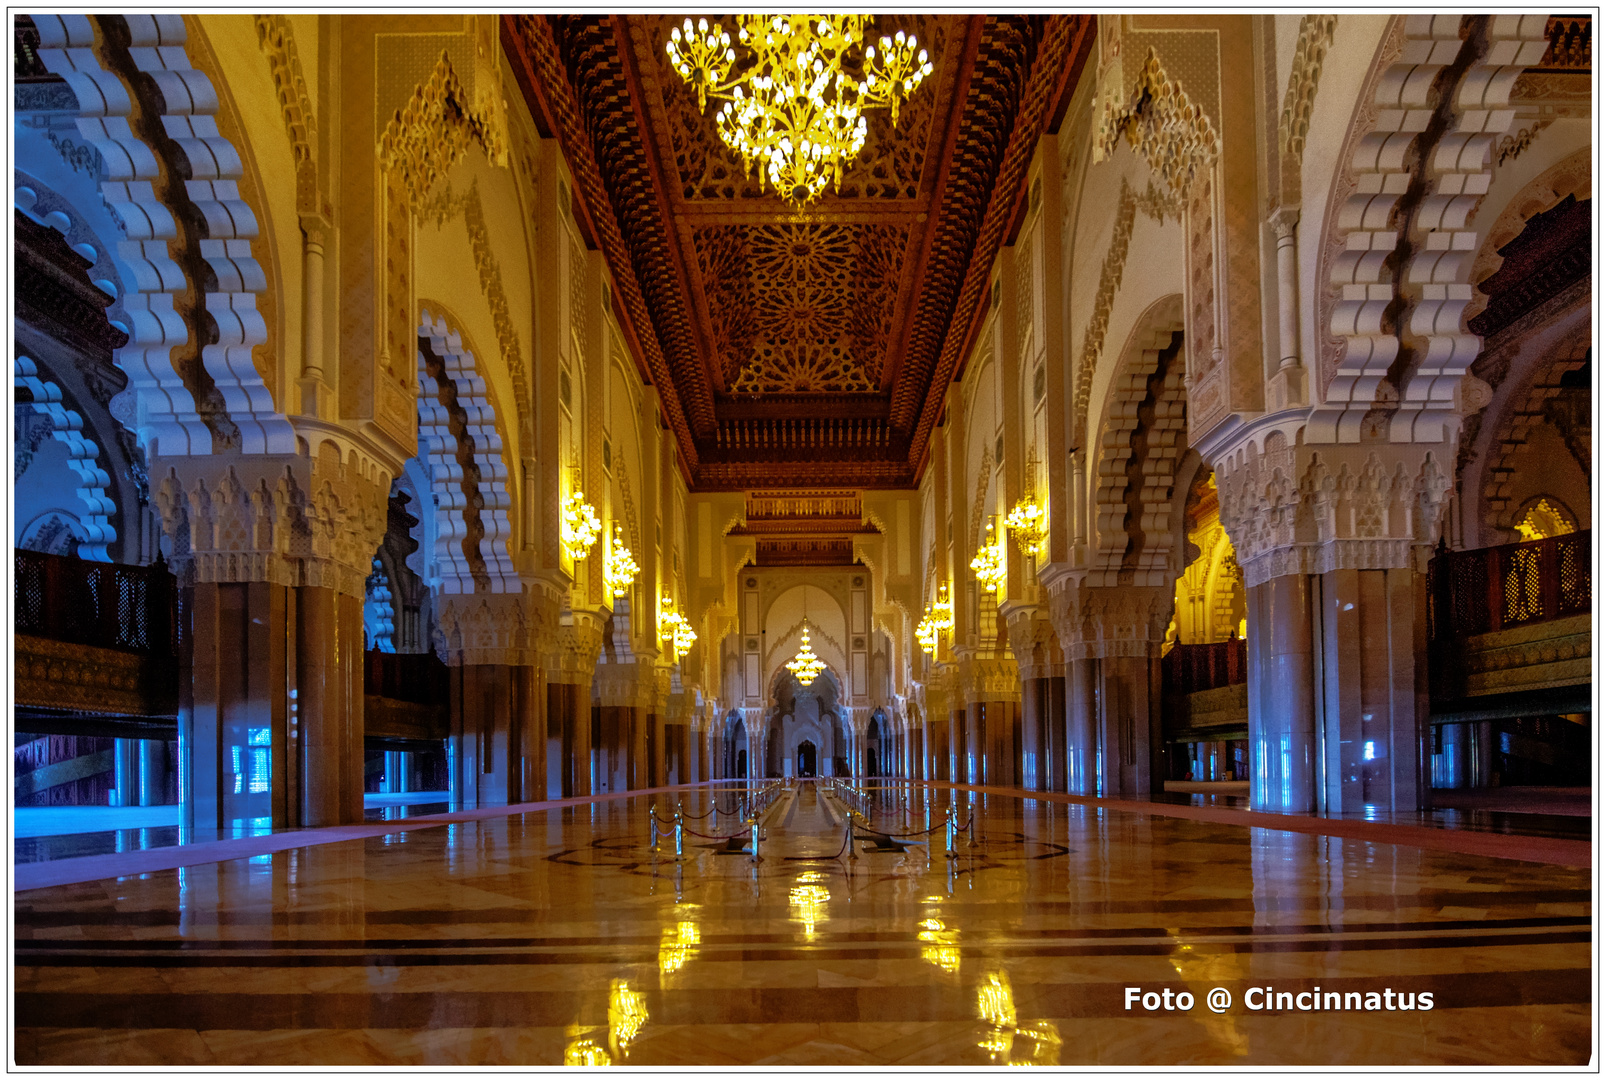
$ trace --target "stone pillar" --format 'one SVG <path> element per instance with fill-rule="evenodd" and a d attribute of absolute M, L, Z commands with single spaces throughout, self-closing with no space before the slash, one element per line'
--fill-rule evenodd
<path fill-rule="evenodd" d="M 1066 773 L 1067 758 L 1066 735 L 1066 682 L 1062 673 L 1042 679 L 1044 689 L 1042 771 L 1044 790 L 1063 792 L 1068 791 Z"/>
<path fill-rule="evenodd" d="M 1045 774 L 1048 759 L 1045 746 L 1044 727 L 1046 679 L 1034 678 L 1023 682 L 1021 709 L 1021 786 L 1029 790 L 1048 790 L 1048 783 Z"/>
<path fill-rule="evenodd" d="M 1276 239 L 1278 330 L 1278 367 L 1269 381 L 1267 394 L 1268 404 L 1272 409 L 1281 409 L 1304 404 L 1306 397 L 1299 341 L 1299 278 L 1297 225 L 1300 212 L 1297 207 L 1280 207 L 1269 219 Z"/>
<path fill-rule="evenodd" d="M 1135 795 L 1151 793 L 1160 785 L 1164 775 L 1163 741 L 1161 736 L 1158 657 L 1140 656 L 1107 656 L 1098 661 L 1095 674 L 1098 680 L 1098 729 L 1103 771 L 1101 779 L 1105 792 L 1111 795 Z"/>
<path fill-rule="evenodd" d="M 1426 643 L 1426 577 L 1409 568 L 1370 570 L 1334 569 L 1311 581 L 1311 591 L 1320 595 L 1322 700 L 1326 807 L 1350 810 L 1369 805 L 1393 811 L 1412 810 L 1425 801 L 1426 694 L 1418 691 L 1419 677 L 1425 683 Z"/>
<path fill-rule="evenodd" d="M 113 777 L 112 806 L 129 806 L 142 805 L 139 789 L 138 748 L 139 740 L 118 738 L 114 740 L 113 755 Z"/>
<path fill-rule="evenodd" d="M 138 749 L 139 793 L 139 806 L 164 805 L 169 764 L 166 744 L 162 740 L 139 740 Z"/>
<path fill-rule="evenodd" d="M 1061 666 L 1062 655 L 1057 634 L 1045 607 L 1037 603 L 1027 604 L 1011 601 L 1001 606 L 1000 613 L 1007 619 L 1010 647 L 1019 677 L 1018 718 L 1019 734 L 1014 739 L 1010 763 L 1015 782 L 1029 790 L 1050 790 L 1054 771 L 1050 764 L 1050 747 L 1057 742 L 1049 733 L 1049 702 L 1048 677 Z"/>
<path fill-rule="evenodd" d="M 1247 589 L 1250 766 L 1252 782 L 1252 803 L 1255 807 L 1308 811 L 1316 808 L 1317 747 L 1312 680 L 1312 617 L 1309 580 L 1303 575 L 1287 575 Z M 1326 764 L 1331 776 L 1339 775 L 1338 745 L 1329 748 Z"/>
<path fill-rule="evenodd" d="M 351 449 L 343 459 L 330 433 L 314 458 L 286 452 L 155 459 L 151 486 L 190 618 L 186 670 L 180 680 L 179 756 L 184 824 L 210 829 L 241 820 L 268 820 L 278 829 L 362 821 L 363 663 L 362 600 L 364 583 L 385 524 L 389 475 Z"/>
<path fill-rule="evenodd" d="M 547 754 L 548 798 L 578 797 L 593 794 L 592 687 L 595 667 L 603 644 L 602 620 L 589 612 L 575 611 L 543 639 L 542 655 L 547 691 Z"/>
<path fill-rule="evenodd" d="M 1097 731 L 1098 706 L 1095 675 L 1096 661 L 1090 658 L 1068 660 L 1065 666 L 1066 732 L 1065 740 L 1067 789 L 1069 793 L 1088 796 L 1100 795 Z"/>
<path fill-rule="evenodd" d="M 1449 479 L 1442 462 L 1454 462 L 1454 447 L 1389 440 L 1340 444 L 1324 441 L 1344 432 L 1338 417 L 1308 428 L 1306 441 L 1291 443 L 1278 432 L 1225 452 L 1214 452 L 1224 525 L 1235 544 L 1249 596 L 1249 704 L 1252 801 L 1256 806 L 1352 813 L 1369 806 L 1397 813 L 1425 805 L 1428 717 L 1425 567 L 1432 544 L 1437 541 Z M 1441 424 L 1405 425 L 1406 417 L 1390 421 L 1389 433 L 1443 433 Z"/>
<path fill-rule="evenodd" d="M 451 674 L 450 723 L 453 803 L 462 808 L 504 805 L 545 797 L 546 698 L 538 665 L 542 655 L 540 628 L 551 619 L 550 606 L 534 593 L 448 594 L 438 600 L 439 641 Z"/>

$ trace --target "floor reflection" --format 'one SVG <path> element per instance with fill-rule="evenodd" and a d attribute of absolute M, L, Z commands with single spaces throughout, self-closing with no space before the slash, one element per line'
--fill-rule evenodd
<path fill-rule="evenodd" d="M 1591 872 L 1388 844 L 962 792 L 959 816 L 976 815 L 975 846 L 859 844 L 857 861 L 841 855 L 844 828 L 827 801 L 805 786 L 776 804 L 760 864 L 709 839 L 652 852 L 646 797 L 468 821 L 103 882 L 30 890 L 15 894 L 14 1056 L 23 1065 L 473 1065 L 678 1067 L 1096 1065 L 1551 1065 L 1587 1063 L 1591 1049 Z M 1211 988 L 1301 990 L 1428 992 L 1440 1004 L 1430 1013 L 1213 1013 L 1203 1005 Z M 925 828 L 927 793 L 900 785 L 871 785 L 868 832 L 901 836 Z M 1123 1008 L 1126 987 L 1191 994 L 1191 1011 L 1147 1014 Z M 683 797 L 687 820 L 712 821 L 713 798 L 699 791 Z M 935 824 L 951 804 L 946 788 L 930 797 Z"/>

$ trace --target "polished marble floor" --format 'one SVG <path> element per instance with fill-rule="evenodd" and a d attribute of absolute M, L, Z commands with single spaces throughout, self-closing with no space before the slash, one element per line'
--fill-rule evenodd
<path fill-rule="evenodd" d="M 561 1064 L 695 1065 L 1280 1064 L 1584 1065 L 1591 1056 L 1591 871 L 1419 847 L 988 794 L 937 791 L 929 835 L 922 788 L 881 791 L 849 859 L 840 803 L 807 783 L 780 796 L 766 813 L 756 865 L 732 794 L 680 793 L 686 859 L 674 861 L 672 837 L 651 852 L 648 802 L 670 817 L 676 795 L 641 796 L 428 827 L 132 876 L 15 893 L 14 1055 L 18 1065 Z M 961 834 L 949 859 L 940 822 L 953 798 L 961 823 L 974 811 L 975 844 Z M 1166 995 L 1192 994 L 1192 1009 L 1143 1008 Z M 1410 994 L 1418 1009 L 1368 1008 L 1367 994 L 1385 995 L 1392 1006 Z M 1286 1007 L 1250 1007 L 1267 994 L 1290 993 Z M 1219 1014 L 1206 1004 L 1212 989 L 1232 996 Z"/>

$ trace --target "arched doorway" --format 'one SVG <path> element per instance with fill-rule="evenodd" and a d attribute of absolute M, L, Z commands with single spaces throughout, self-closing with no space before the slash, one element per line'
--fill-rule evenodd
<path fill-rule="evenodd" d="M 813 777 L 817 775 L 817 749 L 813 741 L 805 740 L 799 744 L 796 758 L 797 773 L 798 777 Z"/>
<path fill-rule="evenodd" d="M 848 750 L 839 705 L 841 690 L 835 673 L 828 669 L 806 687 L 800 685 L 789 671 L 780 669 L 772 682 L 767 734 L 764 740 L 763 774 L 774 777 L 801 775 L 802 747 L 806 742 L 812 749 L 812 775 L 837 775 L 846 771 Z"/>
<path fill-rule="evenodd" d="M 740 715 L 733 711 L 727 718 L 727 731 L 724 742 L 724 763 L 723 776 L 732 779 L 745 779 L 748 774 L 747 739 L 745 724 Z"/>

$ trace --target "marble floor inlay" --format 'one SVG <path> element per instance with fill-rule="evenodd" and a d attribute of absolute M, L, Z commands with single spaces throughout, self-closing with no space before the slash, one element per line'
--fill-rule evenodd
<path fill-rule="evenodd" d="M 1591 1054 L 1591 871 L 1371 839 L 1263 828 L 991 793 L 890 785 L 872 793 L 870 822 L 850 846 L 839 797 L 805 782 L 781 793 L 761 816 L 758 863 L 734 793 L 696 789 L 485 817 L 15 894 L 14 1045 L 17 1065 L 910 1065 L 1582 1065 Z M 671 821 L 680 802 L 685 858 L 676 862 L 672 835 L 650 850 L 649 804 Z M 951 804 L 958 824 L 975 819 L 947 857 L 943 821 Z"/>

